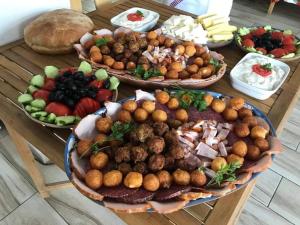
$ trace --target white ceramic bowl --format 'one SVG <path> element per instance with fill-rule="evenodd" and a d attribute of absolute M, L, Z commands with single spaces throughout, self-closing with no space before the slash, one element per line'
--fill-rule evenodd
<path fill-rule="evenodd" d="M 270 58 L 266 56 L 256 53 L 249 53 L 243 57 L 235 66 L 231 71 L 230 74 L 231 83 L 234 88 L 244 93 L 245 94 L 260 100 L 264 100 L 268 98 L 277 91 L 284 82 L 288 75 L 290 71 L 290 67 L 287 64 L 275 59 Z M 258 57 L 264 59 L 268 59 L 272 65 L 276 65 L 276 66 L 281 68 L 284 72 L 284 75 L 282 79 L 278 84 L 277 86 L 272 89 L 274 90 L 264 90 L 246 83 L 237 78 L 238 72 L 238 68 L 242 62 L 243 62 L 248 59 L 254 57 Z"/>
<path fill-rule="evenodd" d="M 156 12 L 142 8 L 134 7 L 135 8 L 131 8 L 119 14 L 111 19 L 112 26 L 113 25 L 117 27 L 121 27 L 120 26 L 129 28 L 137 32 L 145 32 L 151 30 L 157 23 L 160 15 Z M 153 16 L 152 20 L 138 26 L 132 27 L 134 26 L 124 26 L 121 22 L 122 19 L 121 18 L 131 13 L 135 13 L 138 10 L 144 13 L 144 14 L 147 13 L 154 15 Z"/>

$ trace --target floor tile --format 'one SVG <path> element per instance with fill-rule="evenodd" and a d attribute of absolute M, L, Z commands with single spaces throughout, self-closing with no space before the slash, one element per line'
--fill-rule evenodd
<path fill-rule="evenodd" d="M 288 220 L 295 224 L 300 224 L 300 216 L 299 218 L 300 212 L 300 187 L 294 183 L 286 179 L 283 179 L 278 188 L 270 204 L 270 208 Z"/>
<path fill-rule="evenodd" d="M 252 197 L 262 203 L 266 206 L 268 206 L 274 193 L 275 193 L 276 189 L 278 186 L 282 177 L 280 175 L 269 169 L 260 175 L 259 176 L 256 182 L 255 188 L 254 189 L 251 195 Z"/>
<path fill-rule="evenodd" d="M 37 194 L 36 194 L 13 212 L 1 221 L 0 220 L 0 225 L 67 225 L 67 224 L 63 219 L 48 203 Z"/>
<path fill-rule="evenodd" d="M 251 197 L 250 197 L 246 204 L 244 209 L 237 224 L 238 225 L 293 225 L 285 219 L 262 204 Z"/>
<path fill-rule="evenodd" d="M 290 122 L 286 122 L 286 123 L 283 130 L 279 136 L 280 140 L 281 140 L 282 144 L 288 147 L 293 150 L 296 150 L 298 145 L 300 141 L 300 126 L 298 126 L 295 124 Z"/>

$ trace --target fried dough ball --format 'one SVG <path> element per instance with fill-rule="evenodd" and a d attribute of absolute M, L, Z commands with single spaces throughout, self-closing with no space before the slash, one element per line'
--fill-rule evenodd
<path fill-rule="evenodd" d="M 200 67 L 203 66 L 203 62 L 204 63 L 202 58 L 200 57 L 196 57 L 193 62 L 195 64 Z"/>
<path fill-rule="evenodd" d="M 235 121 L 238 117 L 238 112 L 234 109 L 230 108 L 226 108 L 223 112 L 222 114 L 225 119 L 225 120 L 230 121 Z"/>
<path fill-rule="evenodd" d="M 156 174 L 158 178 L 159 182 L 161 188 L 169 188 L 171 185 L 172 181 L 172 177 L 169 172 L 165 170 L 162 170 L 160 171 Z"/>
<path fill-rule="evenodd" d="M 175 49 L 175 53 L 178 53 L 179 55 L 183 55 L 185 51 L 185 47 L 182 45 L 177 45 Z"/>
<path fill-rule="evenodd" d="M 120 110 L 118 114 L 118 120 L 122 122 L 127 123 L 132 121 L 132 118 L 130 112 L 126 110 Z"/>
<path fill-rule="evenodd" d="M 214 99 L 212 95 L 208 94 L 205 94 L 203 97 L 203 99 L 206 103 L 207 106 L 210 106 L 213 100 Z"/>
<path fill-rule="evenodd" d="M 147 140 L 147 144 L 149 151 L 153 152 L 153 153 L 157 154 L 161 153 L 164 149 L 165 147 L 165 143 L 164 138 L 157 136 L 153 136 L 155 137 L 150 138 Z"/>
<path fill-rule="evenodd" d="M 159 154 L 155 154 L 151 156 L 148 161 L 148 168 L 152 171 L 157 171 L 162 170 L 165 164 L 165 157 L 163 155 Z"/>
<path fill-rule="evenodd" d="M 158 70 L 161 74 L 162 75 L 164 76 L 167 72 L 168 71 L 166 67 L 167 66 L 160 66 L 159 65 Z"/>
<path fill-rule="evenodd" d="M 119 42 L 117 42 L 113 44 L 113 49 L 116 54 L 120 54 L 124 52 L 124 45 Z"/>
<path fill-rule="evenodd" d="M 245 156 L 247 153 L 247 145 L 244 141 L 240 140 L 238 141 L 236 141 L 232 146 L 232 153 L 233 153 L 241 157 L 245 157 Z"/>
<path fill-rule="evenodd" d="M 256 138 L 254 142 L 255 146 L 256 146 L 263 152 L 269 150 L 270 148 L 269 143 L 266 139 L 262 138 L 257 138 L 257 140 Z"/>
<path fill-rule="evenodd" d="M 155 94 L 156 99 L 159 103 L 164 104 L 165 104 L 169 101 L 170 97 L 171 96 L 167 93 L 169 92 L 161 91 L 157 91 Z"/>
<path fill-rule="evenodd" d="M 156 39 L 152 39 L 149 41 L 149 45 L 157 47 L 158 45 L 159 47 L 159 41 Z"/>
<path fill-rule="evenodd" d="M 196 64 L 190 64 L 192 65 L 188 65 L 186 68 L 186 69 L 188 72 L 193 74 L 198 72 L 199 68 Z"/>
<path fill-rule="evenodd" d="M 236 110 L 239 110 L 244 107 L 245 101 L 243 98 L 239 97 L 234 97 L 230 99 L 229 104 L 230 107 Z"/>
<path fill-rule="evenodd" d="M 149 64 L 149 60 L 146 58 L 148 57 L 146 57 L 142 55 L 143 56 L 140 56 L 138 60 L 138 64 Z"/>
<path fill-rule="evenodd" d="M 222 168 L 227 165 L 227 160 L 226 162 L 225 158 L 221 157 L 217 157 L 212 161 L 211 165 L 211 169 L 216 172 L 220 170 Z"/>
<path fill-rule="evenodd" d="M 139 146 L 135 146 L 131 148 L 131 158 L 135 163 L 141 161 L 145 161 L 148 156 L 148 153 L 147 152 L 143 147 Z"/>
<path fill-rule="evenodd" d="M 215 74 L 216 70 L 216 67 L 214 65 L 210 64 L 209 64 L 205 67 L 207 67 L 211 70 L 211 74 Z M 203 63 L 204 65 L 204 60 Z"/>
<path fill-rule="evenodd" d="M 153 121 L 158 122 L 163 122 L 167 121 L 167 113 L 165 111 L 158 109 L 156 110 L 152 113 L 152 117 Z"/>
<path fill-rule="evenodd" d="M 148 174 L 143 178 L 143 186 L 146 190 L 151 191 L 155 191 L 159 189 L 160 183 L 158 177 L 154 174 L 150 174 L 152 173 Z"/>
<path fill-rule="evenodd" d="M 251 133 L 250 134 L 251 138 L 255 139 L 260 138 L 265 138 L 267 134 L 267 130 L 265 129 L 261 126 L 256 126 L 251 129 Z"/>
<path fill-rule="evenodd" d="M 178 169 L 174 171 L 172 175 L 174 182 L 179 185 L 188 185 L 190 182 L 190 175 L 187 171 L 179 169 Z"/>
<path fill-rule="evenodd" d="M 149 40 L 154 39 L 156 39 L 158 36 L 156 32 L 155 31 L 151 31 L 147 33 L 147 37 Z"/>
<path fill-rule="evenodd" d="M 211 76 L 212 72 L 211 68 L 207 66 L 205 67 L 203 67 L 199 69 L 198 74 L 200 74 L 202 78 L 206 78 Z"/>
<path fill-rule="evenodd" d="M 145 142 L 147 138 L 149 138 L 153 136 L 153 128 L 148 124 L 144 123 L 144 124 L 139 125 L 137 129 L 136 128 L 136 133 L 138 141 L 142 142 L 143 143 Z"/>
<path fill-rule="evenodd" d="M 231 154 L 227 156 L 227 162 L 230 164 L 237 163 L 241 165 L 243 165 L 244 161 L 244 158 L 239 156 L 235 154 Z"/>
<path fill-rule="evenodd" d="M 236 124 L 234 128 L 235 134 L 239 137 L 245 137 L 249 135 L 250 133 L 250 131 L 248 125 L 244 123 L 238 123 L 240 124 Z"/>
<path fill-rule="evenodd" d="M 170 154 L 173 158 L 174 156 L 174 159 L 180 159 L 184 158 L 184 150 L 182 146 L 180 145 L 172 145 L 169 149 Z"/>
<path fill-rule="evenodd" d="M 176 62 L 172 62 L 169 66 L 169 70 L 175 70 L 177 72 L 181 72 L 183 69 L 182 64 L 180 62 L 174 61 Z"/>
<path fill-rule="evenodd" d="M 177 109 L 179 106 L 179 102 L 177 98 L 174 97 L 172 98 L 168 101 L 167 105 L 169 109 Z"/>
<path fill-rule="evenodd" d="M 190 57 L 194 56 L 196 52 L 196 48 L 192 45 L 189 45 L 185 47 L 185 55 L 186 55 Z"/>
<path fill-rule="evenodd" d="M 106 55 L 110 54 L 110 50 L 108 46 L 107 45 L 103 45 L 100 47 L 101 53 Z"/>
<path fill-rule="evenodd" d="M 160 35 L 157 37 L 157 41 L 158 40 L 160 45 L 163 45 L 165 41 L 166 37 L 164 35 Z"/>
<path fill-rule="evenodd" d="M 180 121 L 182 122 L 186 122 L 188 119 L 188 114 L 186 110 L 184 109 L 179 109 L 177 110 L 176 110 L 175 114 L 175 118 Z"/>
<path fill-rule="evenodd" d="M 137 104 L 135 100 L 127 100 L 124 104 L 123 102 L 122 108 L 123 110 L 127 110 L 127 111 L 132 113 L 133 112 L 136 110 L 137 106 Z"/>
<path fill-rule="evenodd" d="M 137 108 L 134 112 L 134 117 L 137 122 L 142 122 L 146 121 L 148 117 L 148 113 L 145 109 L 141 108 Z"/>
<path fill-rule="evenodd" d="M 192 171 L 191 175 L 190 173 L 191 179 L 191 183 L 193 186 L 200 187 L 205 185 L 207 181 L 207 178 L 205 174 L 202 170 L 197 169 L 197 170 Z"/>
<path fill-rule="evenodd" d="M 134 171 L 142 174 L 146 174 L 148 173 L 147 164 L 144 162 L 138 162 L 134 165 L 133 170 Z"/>
<path fill-rule="evenodd" d="M 100 169 L 104 168 L 107 164 L 109 159 L 107 154 L 103 152 L 99 152 L 95 154 L 93 154 L 91 155 L 90 160 L 90 164 L 91 168 L 96 169 Z"/>
<path fill-rule="evenodd" d="M 250 128 L 253 127 L 257 126 L 258 122 L 256 118 L 253 116 L 247 116 L 243 118 L 242 122 L 248 125 Z"/>
<path fill-rule="evenodd" d="M 142 104 L 142 108 L 148 112 L 150 115 L 155 109 L 155 102 L 149 100 L 145 100 Z"/>
<path fill-rule="evenodd" d="M 141 173 L 135 172 L 129 172 L 126 176 L 124 180 L 124 185 L 129 188 L 138 188 L 142 186 L 143 182 L 143 177 Z"/>
<path fill-rule="evenodd" d="M 238 110 L 238 114 L 241 119 L 244 119 L 246 117 L 252 117 L 253 115 L 252 110 L 245 108 L 240 108 L 242 109 Z"/>
<path fill-rule="evenodd" d="M 195 46 L 196 50 L 195 56 L 199 57 L 200 56 L 207 51 L 206 50 L 204 47 L 200 46 L 196 46 L 198 45 Z"/>
<path fill-rule="evenodd" d="M 128 63 L 127 61 L 126 68 L 128 70 L 132 70 L 136 68 L 136 64 L 134 62 L 130 61 Z"/>
<path fill-rule="evenodd" d="M 166 73 L 165 77 L 168 79 L 178 79 L 179 77 L 179 73 L 175 70 L 170 70 Z"/>
<path fill-rule="evenodd" d="M 190 73 L 186 70 L 184 70 L 186 69 L 182 70 L 179 74 L 178 78 L 181 79 L 186 79 L 190 78 Z"/>
<path fill-rule="evenodd" d="M 96 129 L 101 133 L 105 133 L 106 135 L 109 131 L 110 132 L 113 122 L 111 118 L 109 117 L 102 117 L 98 119 L 97 118 L 96 125 Z"/>
<path fill-rule="evenodd" d="M 103 181 L 104 186 L 109 187 L 114 187 L 120 185 L 122 182 L 123 175 L 122 174 L 119 170 L 112 170 L 104 174 Z"/>
<path fill-rule="evenodd" d="M 201 54 L 201 58 L 205 61 L 209 61 L 211 58 L 211 57 L 210 53 L 205 51 L 205 52 Z M 204 64 L 208 64 L 206 63 L 204 62 Z"/>
<path fill-rule="evenodd" d="M 191 41 L 185 41 L 181 44 L 186 47 L 187 46 L 194 46 L 194 43 Z"/>
<path fill-rule="evenodd" d="M 253 145 L 248 145 L 248 147 L 247 145 L 248 149 L 246 157 L 251 160 L 255 160 L 254 161 L 259 159 L 261 153 L 259 148 L 257 146 Z"/>
<path fill-rule="evenodd" d="M 124 63 L 119 61 L 115 61 L 112 66 L 113 69 L 119 70 L 123 70 L 125 66 L 124 67 Z"/>
<path fill-rule="evenodd" d="M 92 169 L 94 170 L 89 170 L 86 174 L 85 178 L 85 182 L 88 187 L 94 190 L 98 189 L 102 186 L 103 182 L 103 174 L 98 170 Z"/>
<path fill-rule="evenodd" d="M 118 169 L 123 175 L 124 176 L 125 176 L 130 172 L 132 171 L 131 165 L 128 163 L 122 162 L 124 163 L 122 163 L 118 165 Z"/>
<path fill-rule="evenodd" d="M 110 56 L 106 57 L 103 57 L 103 60 L 104 64 L 110 67 L 114 64 L 115 60 L 111 57 Z"/>
<path fill-rule="evenodd" d="M 191 75 L 191 78 L 194 79 L 202 79 L 202 75 L 199 73 L 195 73 Z"/>
<path fill-rule="evenodd" d="M 93 141 L 91 140 L 80 140 L 77 145 L 77 152 L 79 156 L 80 156 L 87 153 L 89 151 L 93 144 Z"/>
<path fill-rule="evenodd" d="M 220 113 L 221 113 L 225 110 L 226 106 L 225 102 L 219 99 L 213 99 L 212 104 L 211 102 L 211 107 L 215 112 Z"/>
<path fill-rule="evenodd" d="M 168 48 L 172 47 L 175 43 L 175 41 L 174 40 L 170 38 L 166 38 L 164 44 L 164 45 Z"/>
<path fill-rule="evenodd" d="M 115 161 L 118 163 L 125 162 L 129 162 L 131 158 L 130 157 L 130 147 L 126 146 L 122 146 L 124 147 L 119 147 L 115 152 Z"/>

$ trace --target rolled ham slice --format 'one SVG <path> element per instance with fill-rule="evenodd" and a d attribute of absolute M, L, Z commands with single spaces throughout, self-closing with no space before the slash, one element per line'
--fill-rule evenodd
<path fill-rule="evenodd" d="M 177 201 L 165 203 L 162 203 L 154 201 L 150 201 L 148 202 L 156 212 L 163 214 L 171 213 L 179 210 L 183 208 L 189 201 Z"/>

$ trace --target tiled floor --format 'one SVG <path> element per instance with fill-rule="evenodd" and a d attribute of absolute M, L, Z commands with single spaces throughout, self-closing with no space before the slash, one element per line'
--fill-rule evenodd
<path fill-rule="evenodd" d="M 78 225 L 114 225 L 125 224 L 115 214 L 103 207 L 97 205 L 83 196 L 75 189 L 67 189 L 52 192 L 50 198 L 45 200 L 40 197 L 33 185 L 15 148 L 2 125 L 0 124 L 1 129 L 0 132 L 0 225 L 22 225 L 26 224 L 31 225 L 63 225 L 67 224 Z M 283 130 L 280 136 L 281 140 L 284 145 L 285 151 L 275 159 L 271 169 L 259 176 L 256 186 L 240 217 L 238 225 L 283 225 L 300 224 L 300 171 L 299 167 L 300 157 L 300 100 L 299 100 Z M 286 4 L 281 4 L 276 7 L 273 15 L 269 17 L 264 13 L 267 6 L 267 1 L 258 0 L 254 1 L 248 0 L 240 0 L 234 2 L 233 8 L 231 14 L 232 22 L 238 25 L 250 25 L 254 23 L 269 24 L 279 27 L 290 27 L 300 34 L 300 9 L 291 8 Z M 62 171 L 54 165 L 44 165 L 38 164 L 45 177 L 47 182 L 59 181 L 67 179 L 63 171 Z M 87 11 L 93 9 L 94 6 L 85 4 Z M 86 3 L 91 3 L 91 0 L 82 0 Z"/>

